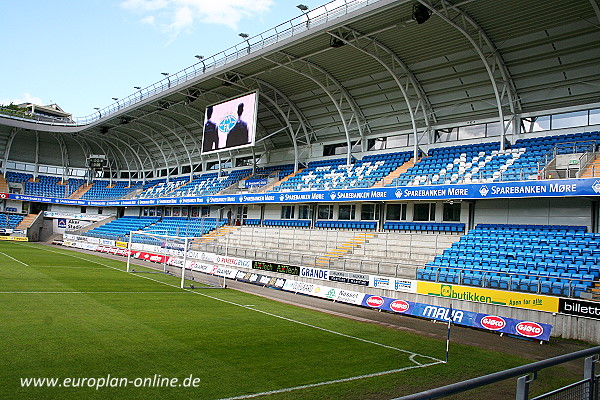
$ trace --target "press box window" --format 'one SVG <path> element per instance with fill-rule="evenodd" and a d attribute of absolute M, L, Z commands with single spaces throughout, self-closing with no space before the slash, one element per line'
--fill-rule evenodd
<path fill-rule="evenodd" d="M 459 222 L 460 220 L 461 208 L 461 203 L 444 203 L 443 206 L 443 221 L 454 222 Z"/>
<path fill-rule="evenodd" d="M 435 203 L 415 203 L 413 210 L 413 221 L 424 221 L 426 222 L 435 220 Z"/>
<path fill-rule="evenodd" d="M 313 206 L 311 205 L 300 205 L 299 208 L 299 219 L 312 219 L 313 211 Z"/>
<path fill-rule="evenodd" d="M 284 219 L 293 219 L 294 217 L 294 213 L 295 207 L 293 206 L 287 206 L 283 205 L 281 211 L 281 218 Z"/>
<path fill-rule="evenodd" d="M 350 205 L 341 205 L 339 206 L 338 219 L 343 220 L 351 220 L 355 219 L 356 206 L 354 204 Z"/>
<path fill-rule="evenodd" d="M 400 220 L 406 220 L 407 208 L 407 204 L 403 203 L 405 204 L 388 204 L 387 207 L 387 214 L 386 216 L 387 220 L 397 221 Z"/>
<path fill-rule="evenodd" d="M 333 219 L 333 205 L 319 205 L 318 208 L 318 219 L 326 220 L 327 219 Z"/>
<path fill-rule="evenodd" d="M 361 220 L 377 220 L 379 219 L 380 209 L 380 205 L 378 204 L 362 204 L 361 209 Z"/>

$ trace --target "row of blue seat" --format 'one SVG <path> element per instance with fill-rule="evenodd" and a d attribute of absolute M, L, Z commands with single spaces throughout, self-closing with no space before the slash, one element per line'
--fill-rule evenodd
<path fill-rule="evenodd" d="M 316 228 L 324 228 L 347 229 L 372 230 L 373 230 L 377 227 L 377 223 L 374 221 L 335 221 L 330 220 L 326 221 L 318 221 L 314 224 Z"/>
<path fill-rule="evenodd" d="M 589 281 L 584 283 L 573 279 L 539 279 L 528 277 L 519 277 L 515 275 L 489 274 L 467 273 L 459 274 L 448 272 L 438 272 L 421 269 L 417 271 L 417 279 L 446 283 L 485 287 L 503 290 L 528 292 L 571 297 L 581 297 L 581 294 L 587 290 L 589 286 Z"/>
<path fill-rule="evenodd" d="M 291 227 L 310 227 L 310 220 L 301 220 L 281 219 L 267 219 L 263 221 L 263 226 L 270 226 Z"/>
<path fill-rule="evenodd" d="M 429 222 L 425 223 L 415 222 L 406 222 L 388 221 L 384 223 L 384 230 L 403 231 L 417 231 L 440 232 L 455 232 L 457 233 L 464 232 L 465 228 L 465 223 L 435 223 Z"/>

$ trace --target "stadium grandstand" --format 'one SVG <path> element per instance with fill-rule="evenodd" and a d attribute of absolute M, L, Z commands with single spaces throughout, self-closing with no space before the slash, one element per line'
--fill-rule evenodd
<path fill-rule="evenodd" d="M 449 320 L 427 313 L 425 305 L 475 316 L 468 322 L 452 314 L 454 323 L 494 332 L 501 328 L 482 324 L 479 314 L 514 321 L 511 336 L 546 341 L 555 336 L 600 344 L 600 156 L 600 9 L 597 0 L 465 1 L 346 0 L 325 5 L 186 68 L 86 116 L 56 119 L 0 111 L 1 193 L 0 227 L 8 238 L 33 241 L 61 240 L 69 246 L 89 249 L 124 248 L 134 232 L 142 232 L 132 242 L 160 246 L 153 233 L 190 238 L 192 252 L 225 256 L 242 268 L 292 282 L 302 282 L 360 293 L 363 306 L 430 319 Z M 212 109 L 243 99 L 247 107 L 217 121 L 220 137 L 213 147 L 207 146 Z M 233 145 L 235 126 L 222 127 L 242 114 L 247 120 L 247 138 Z M 525 321 L 535 328 L 514 331 Z M 403 300 L 404 310 L 390 305 Z"/>

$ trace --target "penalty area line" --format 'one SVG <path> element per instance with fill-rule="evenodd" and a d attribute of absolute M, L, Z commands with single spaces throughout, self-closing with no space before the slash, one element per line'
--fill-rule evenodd
<path fill-rule="evenodd" d="M 21 264 L 25 266 L 28 266 L 29 268 L 29 265 L 9 255 L 3 252 L 0 252 L 0 254 L 1 254 Z"/>

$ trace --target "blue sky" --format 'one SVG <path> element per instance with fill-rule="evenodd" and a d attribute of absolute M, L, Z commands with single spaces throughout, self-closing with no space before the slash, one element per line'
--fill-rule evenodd
<path fill-rule="evenodd" d="M 255 35 L 300 15 L 297 5 L 304 1 L 298 0 L 31 0 L 24 2 L 3 1 L 0 5 L 0 31 L 2 35 L 2 61 L 0 65 L 0 104 L 28 101 L 39 104 L 55 103 L 78 118 L 94 113 L 94 107 L 104 107 L 113 102 L 112 97 L 123 98 L 135 91 L 134 86 L 146 86 L 163 78 L 161 72 L 174 73 L 196 63 L 195 55 L 210 56 L 241 42 L 240 32 Z M 305 2 L 309 7 L 318 7 L 326 2 L 312 4 Z"/>

